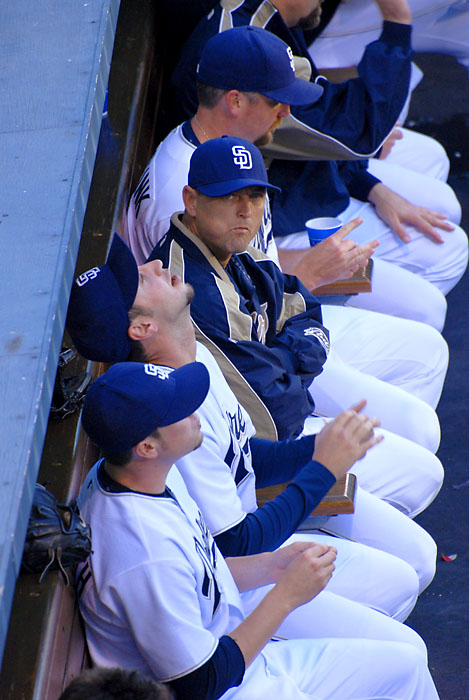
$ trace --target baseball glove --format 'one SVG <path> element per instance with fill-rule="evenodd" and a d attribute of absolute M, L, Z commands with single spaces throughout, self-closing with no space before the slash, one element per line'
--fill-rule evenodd
<path fill-rule="evenodd" d="M 84 560 L 91 553 L 91 531 L 82 518 L 76 505 L 66 505 L 58 503 L 57 499 L 42 484 L 36 484 L 33 503 L 29 521 L 22 561 L 22 568 L 29 573 L 42 573 L 39 580 L 41 584 L 49 570 L 60 570 L 67 586 L 69 583 L 69 578 L 65 569 Z"/>

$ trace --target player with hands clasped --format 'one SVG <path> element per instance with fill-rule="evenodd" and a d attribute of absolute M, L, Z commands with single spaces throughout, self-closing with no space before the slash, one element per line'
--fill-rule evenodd
<path fill-rule="evenodd" d="M 117 363 L 95 381 L 85 399 L 81 422 L 91 438 L 105 455 L 89 472 L 79 496 L 80 510 L 93 531 L 93 550 L 87 561 L 79 566 L 76 579 L 80 609 L 84 618 L 89 649 L 95 665 L 129 667 L 170 685 L 180 700 L 213 699 L 265 700 L 269 693 L 275 698 L 363 700 L 376 697 L 400 700 L 430 700 L 438 698 L 423 655 L 412 644 L 364 639 L 330 639 L 270 641 L 282 621 L 295 609 L 313 599 L 333 577 L 335 548 L 302 542 L 278 551 L 224 561 L 195 502 L 191 499 L 173 462 L 199 447 L 203 439 L 196 413 L 209 390 L 209 372 L 197 361 L 174 370 L 148 363 Z M 245 616 L 239 593 L 240 589 L 269 584 L 275 584 L 249 616 Z M 363 447 L 369 441 L 372 427 L 351 414 L 341 432 Z"/>

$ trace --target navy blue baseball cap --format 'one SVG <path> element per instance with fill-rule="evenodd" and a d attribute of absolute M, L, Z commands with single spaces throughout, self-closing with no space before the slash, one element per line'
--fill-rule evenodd
<path fill-rule="evenodd" d="M 176 423 L 195 412 L 204 400 L 208 392 L 210 383 L 209 374 L 205 365 L 199 362 L 194 362 L 174 370 L 170 368 L 149 363 L 126 362 L 115 364 L 106 372 L 95 380 L 86 394 L 82 412 L 82 424 L 89 437 L 95 444 L 106 452 L 119 452 L 129 450 L 158 428 Z"/>
<path fill-rule="evenodd" d="M 243 188 L 253 186 L 259 186 L 270 189 L 280 191 L 278 187 L 269 184 L 266 170 L 262 155 L 256 146 L 241 138 L 226 136 L 209 140 L 199 145 L 192 155 L 188 177 L 188 184 L 202 193 L 210 197 L 222 196 Z"/>
<path fill-rule="evenodd" d="M 267 30 L 250 26 L 243 26 L 224 31 L 210 38 L 204 46 L 197 69 L 197 80 L 209 86 L 226 90 L 237 89 L 244 92 L 257 92 L 281 103 L 295 105 L 313 104 L 322 96 L 323 89 L 320 85 L 295 77 L 293 53 L 290 47 L 278 37 Z"/>
<path fill-rule="evenodd" d="M 112 363 L 125 361 L 131 352 L 131 343 L 128 333 L 129 322 L 128 312 L 133 305 L 138 290 L 138 267 L 133 254 L 118 234 L 114 234 L 108 257 L 105 264 L 91 269 L 80 275 L 73 283 L 70 299 L 66 325 L 73 342 L 79 353 L 89 360 Z"/>

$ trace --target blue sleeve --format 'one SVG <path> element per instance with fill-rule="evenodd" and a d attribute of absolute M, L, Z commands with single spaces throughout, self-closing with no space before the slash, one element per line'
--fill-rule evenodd
<path fill-rule="evenodd" d="M 256 488 L 262 488 L 292 480 L 303 466 L 311 460 L 314 451 L 315 435 L 311 435 L 295 440 L 285 440 L 275 442 L 258 438 L 251 438 L 250 445 L 252 460 L 252 465 L 256 478 Z"/>
<path fill-rule="evenodd" d="M 357 68 L 359 77 L 339 83 L 331 83 L 322 78 L 316 80 L 325 87 L 322 97 L 312 105 L 291 108 L 296 118 L 316 131 L 332 136 L 361 156 L 373 154 L 378 148 L 394 126 L 407 97 L 413 53 L 411 47 L 411 26 L 402 24 L 384 21 L 381 35 L 377 40 L 368 44 Z"/>
<path fill-rule="evenodd" d="M 364 202 L 368 201 L 368 196 L 370 191 L 380 180 L 367 171 L 368 160 L 364 160 L 362 161 L 349 161 L 340 163 L 340 173 L 344 182 L 348 189 L 350 196 L 354 197 L 359 200 Z"/>
<path fill-rule="evenodd" d="M 244 677 L 245 667 L 244 657 L 235 641 L 230 637 L 226 635 L 221 637 L 216 650 L 207 662 L 194 671 L 182 677 L 168 683 L 178 700 L 218 700 L 228 689 L 240 685 Z"/>
<path fill-rule="evenodd" d="M 311 460 L 281 494 L 254 512 L 247 515 L 241 523 L 214 538 L 224 557 L 248 555 L 266 551 L 272 551 L 281 546 L 296 530 L 298 526 L 311 512 L 319 503 L 335 482 L 335 478 L 329 470 L 319 463 Z"/>

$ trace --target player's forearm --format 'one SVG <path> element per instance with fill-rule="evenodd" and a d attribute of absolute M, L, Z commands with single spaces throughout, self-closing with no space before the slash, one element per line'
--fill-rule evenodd
<path fill-rule="evenodd" d="M 251 590 L 275 582 L 275 571 L 274 567 L 273 556 L 271 552 L 266 552 L 247 556 L 230 557 L 225 560 L 240 592 Z"/>
<path fill-rule="evenodd" d="M 250 664 L 276 632 L 279 626 L 295 606 L 282 593 L 279 586 L 275 586 L 272 590 L 268 592 L 261 602 L 249 616 L 236 628 L 228 635 L 236 642 L 243 655 L 246 667 Z"/>
<path fill-rule="evenodd" d="M 403 24 L 411 24 L 412 18 L 411 10 L 406 0 L 375 0 L 380 10 L 383 20 L 395 22 Z"/>

